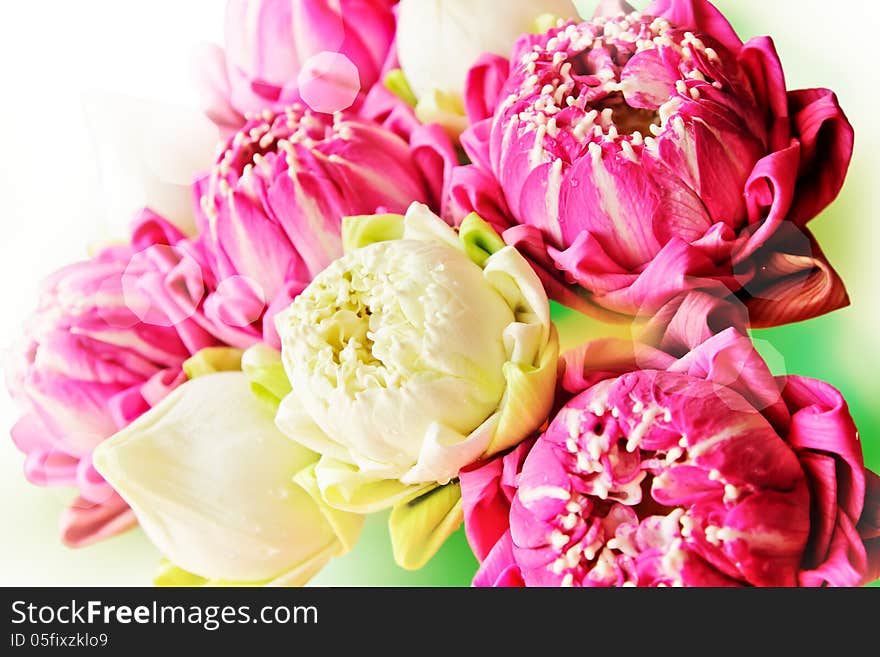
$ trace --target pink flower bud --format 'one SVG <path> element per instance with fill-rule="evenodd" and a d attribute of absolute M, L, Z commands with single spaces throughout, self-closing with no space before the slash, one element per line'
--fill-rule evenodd
<path fill-rule="evenodd" d="M 833 93 L 827 90 L 787 91 L 781 65 L 770 38 L 757 38 L 743 44 L 720 13 L 705 0 L 659 0 L 642 13 L 620 6 L 615 14 L 580 23 L 565 23 L 542 35 L 523 35 L 516 44 L 504 83 L 498 83 L 504 64 L 484 57 L 471 71 L 466 103 L 473 125 L 461 139 L 473 163 L 453 173 L 452 195 L 461 216 L 479 208 L 511 244 L 528 247 L 545 278 L 556 279 L 555 287 L 572 286 L 589 302 L 626 315 L 653 315 L 679 296 L 697 289 L 723 298 L 735 293 L 744 300 L 753 326 L 775 325 L 816 316 L 848 303 L 843 285 L 804 225 L 832 201 L 841 187 L 852 152 L 853 132 Z M 572 301 L 548 284 L 551 294 L 566 304 Z"/>
<path fill-rule="evenodd" d="M 201 242 L 213 276 L 220 283 L 231 277 L 238 277 L 236 286 L 227 285 L 223 295 L 209 294 L 204 310 L 213 324 L 224 324 L 223 317 L 248 307 L 250 317 L 258 317 L 265 303 L 269 305 L 269 315 L 284 307 L 327 265 L 342 254 L 341 225 L 342 217 L 380 212 L 403 212 L 414 201 L 437 204 L 441 193 L 426 181 L 436 179 L 422 172 L 435 164 L 431 149 L 412 145 L 375 123 L 340 115 L 317 114 L 297 103 L 276 114 L 267 110 L 252 119 L 230 139 L 209 175 L 196 184 L 199 198 Z M 272 322 L 265 319 L 251 327 L 252 336 L 243 338 L 242 347 L 261 337 L 274 346 L 279 344 Z M 239 343 L 228 336 L 221 336 L 226 342 Z"/>
<path fill-rule="evenodd" d="M 794 376 L 773 378 L 747 339 L 729 328 L 677 361 L 665 353 L 610 341 L 595 342 L 566 355 L 562 388 L 573 395 L 534 444 L 525 443 L 506 455 L 464 470 L 460 474 L 467 535 L 482 565 L 474 581 L 476 585 L 579 586 L 853 586 L 878 577 L 877 513 L 880 505 L 876 475 L 865 470 L 856 429 L 841 395 L 826 383 Z"/>

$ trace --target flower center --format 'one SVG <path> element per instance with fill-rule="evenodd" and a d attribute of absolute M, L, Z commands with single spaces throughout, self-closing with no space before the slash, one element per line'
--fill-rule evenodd
<path fill-rule="evenodd" d="M 403 239 L 377 243 L 350 251 L 317 275 L 277 322 L 285 368 L 298 402 L 322 432 L 347 449 L 347 455 L 365 468 L 394 463 L 394 471 L 384 471 L 383 478 L 404 476 L 419 460 L 423 441 L 439 431 L 442 440 L 448 430 L 468 435 L 496 410 L 505 392 L 505 330 L 516 320 L 504 297 L 486 281 L 483 271 L 462 252 L 440 242 Z"/>
<path fill-rule="evenodd" d="M 710 563 L 722 573 L 717 579 L 742 580 L 738 561 L 748 550 L 729 547 L 742 537 L 731 520 L 758 489 L 733 468 L 752 469 L 740 463 L 731 465 L 722 462 L 723 454 L 761 449 L 736 441 L 775 444 L 778 439 L 764 419 L 754 411 L 735 412 L 730 407 L 738 398 L 696 379 L 676 374 L 644 372 L 600 383 L 561 411 L 524 464 L 517 500 L 526 511 L 525 518 L 542 520 L 540 535 L 529 534 L 528 521 L 513 528 L 516 544 L 549 546 L 554 557 L 544 561 L 544 576 L 567 585 L 594 586 L 681 586 L 686 563 Z M 724 426 L 687 416 L 691 408 L 725 417 Z M 565 472 L 565 476 L 547 485 L 547 472 Z"/>
<path fill-rule="evenodd" d="M 436 243 L 397 241 L 381 243 L 353 251 L 330 265 L 293 301 L 291 316 L 296 338 L 289 341 L 300 363 L 331 386 L 353 397 L 370 388 L 399 388 L 414 382 L 446 378 L 488 380 L 499 377 L 504 357 L 500 342 L 501 333 L 512 317 L 496 295 L 481 289 L 480 270 L 463 255 Z M 451 340 L 460 320 L 475 321 L 480 319 L 480 310 L 455 297 L 466 287 L 483 302 L 483 309 L 492 314 L 481 319 L 496 331 L 498 337 L 486 346 L 485 354 L 454 353 L 455 343 Z"/>
<path fill-rule="evenodd" d="M 236 190 L 256 200 L 260 193 L 260 187 L 255 178 L 272 178 L 281 168 L 294 169 L 299 156 L 296 145 L 310 150 L 338 139 L 351 140 L 351 128 L 345 124 L 340 113 L 331 116 L 314 113 L 297 102 L 278 114 L 265 109 L 261 114 L 248 115 L 248 121 L 226 145 L 211 171 L 209 191 L 199 200 L 208 217 L 215 218 L 219 204 Z"/>
<path fill-rule="evenodd" d="M 569 474 L 572 484 L 572 493 L 564 508 L 553 520 L 549 543 L 560 550 L 560 556 L 548 566 L 552 572 L 563 577 L 563 584 L 594 585 L 626 585 L 640 582 L 635 560 L 645 548 L 638 539 L 643 524 L 653 529 L 654 540 L 650 546 L 660 548 L 667 556 L 662 585 L 675 584 L 678 580 L 676 555 L 681 551 L 681 521 L 688 522 L 685 511 L 664 506 L 651 497 L 650 490 L 655 477 L 671 466 L 687 459 L 686 447 L 677 446 L 664 450 L 649 450 L 640 448 L 640 440 L 656 426 L 661 430 L 671 429 L 668 411 L 656 405 L 646 406 L 636 400 L 633 412 L 640 416 L 638 424 L 627 433 L 619 421 L 620 413 L 613 407 L 593 406 L 587 414 L 572 410 L 564 411 L 568 434 L 565 444 L 557 447 L 557 456 Z"/>
<path fill-rule="evenodd" d="M 520 131 L 535 133 L 535 143 L 530 159 L 533 167 L 558 159 L 569 164 L 586 152 L 616 152 L 637 163 L 645 150 L 657 154 L 657 138 L 669 130 L 680 136 L 684 134 L 684 123 L 679 111 L 683 104 L 699 100 L 702 88 L 708 85 L 717 90 L 723 87 L 718 53 L 691 33 L 677 30 L 664 19 L 634 13 L 582 23 L 562 23 L 524 54 L 519 64 L 523 81 L 502 104 L 502 111 L 509 110 Z"/>
<path fill-rule="evenodd" d="M 374 271 L 370 264 L 352 259 L 351 262 L 337 261 L 320 276 L 295 300 L 294 309 L 306 322 L 300 338 L 311 353 L 311 366 L 333 386 L 344 386 L 349 394 L 355 395 L 373 387 L 399 387 L 405 380 L 414 360 L 408 357 L 413 336 L 394 289 L 397 285 L 389 272 Z M 396 350 L 388 350 L 392 343 Z"/>

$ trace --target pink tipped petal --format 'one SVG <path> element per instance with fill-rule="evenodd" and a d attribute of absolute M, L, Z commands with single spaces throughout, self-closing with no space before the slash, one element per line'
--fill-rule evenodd
<path fill-rule="evenodd" d="M 491 118 L 474 123 L 462 133 L 459 140 L 467 158 L 479 169 L 487 172 L 491 171 L 492 163 L 491 143 L 492 137 L 491 132 L 493 122 Z M 469 168 L 466 164 L 463 168 Z"/>
<path fill-rule="evenodd" d="M 783 380 L 783 397 L 792 415 L 792 419 L 788 439 L 791 445 L 797 449 L 820 452 L 834 456 L 837 466 L 838 503 L 853 523 L 857 523 L 862 511 L 865 497 L 865 473 L 862 452 L 856 428 L 845 401 L 839 392 L 827 383 L 798 376 L 785 376 Z"/>
<path fill-rule="evenodd" d="M 783 223 L 790 210 L 796 183 L 797 164 L 801 149 L 797 143 L 792 143 L 790 147 L 774 153 L 758 161 L 745 185 L 745 197 L 749 220 L 757 226 L 743 247 L 737 250 L 734 255 L 734 263 L 739 264 L 751 255 L 771 238 Z"/>
<path fill-rule="evenodd" d="M 395 30 L 395 19 L 391 1 L 335 0 L 234 0 L 227 5 L 225 32 L 225 52 L 216 50 L 202 52 L 198 71 L 207 114 L 225 132 L 240 128 L 246 121 L 245 115 L 269 109 L 278 110 L 293 102 L 306 99 L 318 111 L 333 111 L 363 104 L 364 98 L 371 89 L 381 88 L 380 79 L 392 49 Z"/>
<path fill-rule="evenodd" d="M 664 17 L 671 23 L 678 26 L 682 29 L 689 29 L 712 37 L 732 52 L 736 53 L 743 44 L 732 27 L 719 10 L 706 0 L 657 0 L 644 11 L 647 15 Z"/>
<path fill-rule="evenodd" d="M 580 347 L 565 353 L 562 357 L 562 373 L 560 383 L 568 393 L 579 393 L 602 380 L 615 377 L 637 368 L 665 370 L 676 361 L 673 357 L 662 351 L 650 347 L 637 345 L 631 342 L 614 339 L 603 339 L 588 342 Z"/>
<path fill-rule="evenodd" d="M 107 410 L 117 430 L 122 429 L 138 417 L 147 411 L 150 407 L 144 399 L 139 386 L 135 386 L 126 389 L 113 396 L 107 403 Z"/>
<path fill-rule="evenodd" d="M 497 182 L 493 177 L 477 167 L 456 167 L 451 171 L 450 193 L 451 212 L 459 224 L 470 213 L 475 212 L 499 233 L 510 227 L 512 223 L 503 193 Z M 538 238 L 543 247 L 543 240 L 538 233 Z M 541 248 L 542 252 L 546 253 L 546 249 Z"/>
<path fill-rule="evenodd" d="M 672 354 L 684 354 L 702 344 L 726 327 L 732 327 L 745 336 L 748 323 L 748 315 L 745 307 L 733 298 L 727 298 L 699 290 L 693 290 L 672 299 L 657 311 L 649 320 L 640 337 L 651 344 L 657 344 L 666 352 Z"/>
<path fill-rule="evenodd" d="M 745 334 L 729 327 L 696 347 L 670 367 L 669 371 L 685 372 L 692 376 L 708 380 L 736 392 L 746 399 L 751 407 L 761 412 L 781 431 L 789 427 L 789 414 L 784 400 L 780 394 L 780 387 L 767 366 Z"/>
<path fill-rule="evenodd" d="M 667 101 L 675 92 L 675 82 L 677 78 L 677 72 L 668 67 L 659 50 L 653 49 L 637 53 L 629 60 L 621 73 L 620 87 L 627 104 L 632 107 L 655 110 Z"/>
<path fill-rule="evenodd" d="M 82 455 L 90 453 L 93 448 L 106 437 L 116 432 L 116 427 L 105 412 L 110 398 L 122 389 L 120 385 L 70 380 L 52 373 L 43 373 L 34 377 L 27 389 L 34 410 L 57 443 L 62 443 L 71 454 Z"/>
<path fill-rule="evenodd" d="M 465 84 L 464 103 L 468 121 L 473 124 L 492 117 L 500 94 L 509 74 L 510 67 L 509 62 L 506 58 L 490 53 L 481 56 L 474 64 L 468 73 Z"/>
<path fill-rule="evenodd" d="M 131 235 L 131 246 L 137 250 L 143 250 L 157 244 L 176 245 L 185 237 L 177 227 L 148 208 L 144 208 L 137 214 L 132 222 Z"/>
<path fill-rule="evenodd" d="M 10 433 L 13 442 L 17 449 L 24 453 L 40 451 L 44 452 L 48 451 L 52 448 L 52 444 L 48 436 L 48 430 L 36 414 L 30 413 L 25 413 L 13 426 Z"/>
<path fill-rule="evenodd" d="M 854 131 L 838 102 L 837 96 L 828 89 L 810 89 L 790 92 L 788 97 L 793 133 L 802 146 L 796 196 L 788 219 L 801 226 L 814 217 L 835 199 L 843 185 L 852 155 L 854 140 Z"/>
<path fill-rule="evenodd" d="M 265 291 L 262 293 L 271 295 L 283 282 L 282 275 L 292 254 L 293 250 L 280 226 L 272 221 L 266 221 L 262 209 L 241 193 L 233 192 L 230 204 L 222 207 L 217 220 L 217 239 L 223 246 L 237 272 L 255 281 Z"/>
<path fill-rule="evenodd" d="M 517 476 L 534 440 L 528 439 L 508 453 L 484 462 L 478 462 L 461 470 L 459 477 L 462 493 L 465 521 L 465 527 L 468 540 L 478 559 L 484 560 L 508 528 L 508 515 L 510 511 L 510 504 L 517 482 Z"/>
<path fill-rule="evenodd" d="M 733 289 L 735 284 L 731 275 L 728 279 L 725 271 L 719 271 L 717 264 L 701 250 L 679 239 L 672 239 L 635 279 L 619 289 L 611 287 L 615 280 L 625 281 L 625 277 L 619 276 L 608 280 L 610 289 L 601 296 L 603 304 L 620 312 L 641 316 L 650 316 L 670 300 L 682 292 L 701 288 L 721 291 Z"/>
<path fill-rule="evenodd" d="M 866 548 L 851 521 L 840 509 L 836 518 L 836 525 L 823 561 L 816 568 L 801 571 L 799 580 L 800 586 L 819 586 L 852 587 L 865 583 L 865 575 L 869 570 Z"/>
<path fill-rule="evenodd" d="M 799 230 L 789 223 L 781 229 L 778 237 L 765 249 L 756 254 L 755 259 L 759 264 L 758 274 L 745 288 L 750 295 L 745 302 L 749 312 L 752 327 L 769 327 L 811 319 L 844 307 L 849 304 L 849 297 L 843 282 L 827 259 L 813 236 L 806 228 Z"/>
<path fill-rule="evenodd" d="M 280 312 L 287 309 L 296 297 L 300 293 L 307 287 L 307 282 L 295 278 L 288 281 L 276 297 L 270 304 L 263 317 L 263 341 L 276 350 L 280 351 L 281 347 L 280 337 L 278 335 L 274 320 L 276 315 Z"/>
<path fill-rule="evenodd" d="M 316 54 L 305 61 L 297 79 L 300 97 L 309 107 L 317 112 L 332 113 L 348 109 L 354 104 L 361 87 L 360 77 L 357 66 L 346 56 L 339 53 L 323 51 Z"/>
<path fill-rule="evenodd" d="M 79 460 L 75 457 L 56 450 L 48 451 L 33 451 L 28 453 L 24 465 L 24 473 L 27 480 L 31 483 L 38 486 L 71 486 L 76 484 L 76 471 Z"/>
<path fill-rule="evenodd" d="M 869 470 L 866 470 L 866 491 L 864 508 L 858 527 L 858 531 L 864 542 L 866 550 L 868 564 L 863 583 L 868 583 L 880 578 L 880 476 Z"/>
<path fill-rule="evenodd" d="M 215 291 L 205 302 L 205 314 L 217 322 L 236 327 L 246 327 L 258 321 L 262 315 L 266 305 L 262 287 L 255 281 L 245 276 L 234 276 L 222 280 Z"/>
<path fill-rule="evenodd" d="M 208 118 L 220 128 L 221 134 L 225 137 L 234 132 L 245 120 L 243 115 L 230 103 L 231 95 L 229 74 L 226 65 L 226 58 L 222 49 L 213 44 L 206 44 L 195 53 L 195 79 L 203 110 Z"/>
<path fill-rule="evenodd" d="M 770 37 L 756 37 L 745 43 L 738 56 L 738 60 L 749 79 L 760 106 L 768 108 L 767 122 L 770 127 L 768 131 L 771 152 L 787 148 L 791 134 L 788 112 L 788 101 L 784 73 L 774 43 Z"/>
<path fill-rule="evenodd" d="M 446 204 L 450 194 L 453 172 L 458 164 L 458 156 L 452 143 L 445 131 L 438 125 L 432 124 L 419 127 L 413 131 L 410 137 L 411 156 L 414 163 L 421 173 L 425 183 L 425 187 L 430 193 L 429 199 L 430 205 L 441 209 L 441 216 L 445 217 L 451 214 Z"/>
<path fill-rule="evenodd" d="M 461 471 L 459 477 L 462 490 L 466 532 L 469 544 L 479 560 L 485 560 L 497 542 L 508 529 L 509 500 L 502 490 L 500 481 L 503 465 L 501 459 L 493 459 L 486 463 L 468 467 Z"/>
<path fill-rule="evenodd" d="M 122 499 L 114 493 L 100 503 L 90 502 L 82 498 L 77 498 L 65 511 L 60 519 L 61 537 L 66 545 L 73 548 L 85 547 L 118 534 L 129 529 L 138 523 L 134 513 Z"/>
<path fill-rule="evenodd" d="M 802 481 L 794 493 L 771 491 L 759 492 L 747 498 L 730 512 L 725 519 L 725 526 L 731 530 L 732 537 L 724 542 L 724 548 L 741 571 L 748 582 L 755 586 L 796 586 L 797 574 L 809 532 L 808 495 Z"/>
<path fill-rule="evenodd" d="M 490 552 L 483 560 L 473 580 L 473 587 L 524 587 L 521 574 L 513 556 L 513 544 L 508 530 L 492 548 Z"/>

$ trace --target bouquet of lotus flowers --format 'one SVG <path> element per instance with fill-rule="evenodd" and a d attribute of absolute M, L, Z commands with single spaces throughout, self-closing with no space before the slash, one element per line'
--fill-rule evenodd
<path fill-rule="evenodd" d="M 807 224 L 838 196 L 850 162 L 854 133 L 832 90 L 789 90 L 771 38 L 742 41 L 722 14 L 705 0 L 657 0 L 641 12 L 621 1 L 524 0 L 500 7 L 494 0 L 228 0 L 225 45 L 202 52 L 199 68 L 206 113 L 223 137 L 212 166 L 191 181 L 193 223 L 160 216 L 158 199 L 136 214 L 127 238 L 49 277 L 7 375 L 22 415 L 11 433 L 30 483 L 76 487 L 80 494 L 61 517 L 62 541 L 85 547 L 139 525 L 162 554 L 157 585 L 305 585 L 326 563 L 357 545 L 367 515 L 387 511 L 392 557 L 405 569 L 421 569 L 461 526 L 479 563 L 474 586 L 858 586 L 880 578 L 880 478 L 865 467 L 859 433 L 841 392 L 819 379 L 770 371 L 749 331 L 813 318 L 848 305 L 847 291 Z M 561 341 L 557 315 L 564 306 L 588 328 Z"/>

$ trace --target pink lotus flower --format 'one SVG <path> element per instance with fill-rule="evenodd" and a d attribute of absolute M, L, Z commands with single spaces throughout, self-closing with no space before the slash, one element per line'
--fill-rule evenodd
<path fill-rule="evenodd" d="M 233 131 L 245 124 L 245 115 L 268 109 L 278 110 L 297 101 L 307 101 L 314 110 L 325 112 L 343 110 L 361 102 L 363 96 L 379 79 L 394 37 L 395 19 L 392 10 L 395 0 L 228 0 L 226 17 L 226 50 L 213 47 L 205 52 L 201 65 L 202 81 L 207 97 L 207 114 L 223 129 Z"/>
<path fill-rule="evenodd" d="M 39 307 L 29 324 L 26 338 L 10 363 L 8 386 L 24 413 L 11 432 L 14 443 L 26 455 L 25 472 L 27 479 L 37 485 L 78 487 L 79 496 L 61 518 L 62 539 L 70 546 L 82 546 L 110 536 L 135 524 L 134 514 L 91 465 L 91 453 L 98 444 L 163 399 L 167 393 L 186 379 L 180 364 L 198 350 L 216 342 L 192 317 L 201 294 L 200 268 L 187 253 L 181 232 L 146 209 L 136 223 L 130 245 L 106 248 L 90 260 L 61 269 L 47 281 Z"/>
<path fill-rule="evenodd" d="M 846 291 L 805 225 L 838 195 L 853 151 L 853 131 L 831 90 L 821 89 L 787 91 L 782 68 L 770 38 L 760 37 L 743 44 L 723 16 L 705 0 L 657 0 L 642 15 L 624 3 L 602 3 L 604 13 L 585 23 L 565 23 L 542 35 L 521 36 L 510 61 L 487 55 L 469 73 L 467 112 L 474 125 L 461 139 L 473 164 L 454 171 L 452 190 L 459 218 L 474 209 L 504 233 L 505 240 L 530 254 L 554 297 L 571 305 L 595 304 L 624 315 L 673 314 L 666 304 L 680 304 L 682 295 L 696 289 L 723 298 L 735 292 L 746 304 L 752 326 L 777 325 L 819 315 L 847 304 Z M 580 301 L 567 284 L 579 285 Z"/>
<path fill-rule="evenodd" d="M 827 383 L 795 376 L 773 378 L 748 339 L 729 328 L 678 360 L 665 353 L 610 340 L 594 342 L 566 355 L 561 389 L 575 396 L 559 411 L 544 434 L 505 455 L 460 473 L 467 535 L 481 563 L 475 585 L 692 586 L 852 586 L 880 577 L 880 479 L 864 468 L 858 435 L 842 396 Z"/>
<path fill-rule="evenodd" d="M 382 212 L 403 212 L 416 200 L 440 209 L 445 162 L 455 158 L 451 145 L 440 127 L 422 127 L 412 134 L 410 144 L 378 124 L 341 115 L 317 114 L 297 104 L 275 114 L 266 110 L 257 118 L 251 119 L 228 143 L 209 175 L 195 185 L 201 210 L 198 220 L 202 243 L 211 273 L 220 286 L 208 296 L 203 309 L 212 324 L 239 327 L 236 335 L 220 335 L 225 342 L 243 347 L 261 339 L 276 347 L 280 346 L 271 318 L 282 309 L 323 269 L 342 254 L 341 217 Z"/>

